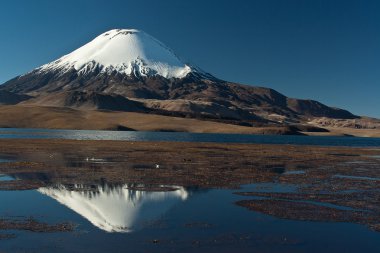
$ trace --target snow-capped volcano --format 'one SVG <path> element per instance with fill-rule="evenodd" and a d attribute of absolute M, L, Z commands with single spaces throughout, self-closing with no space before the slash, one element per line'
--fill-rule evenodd
<path fill-rule="evenodd" d="M 264 124 L 282 124 L 286 122 L 301 122 L 313 117 L 322 117 L 352 119 L 358 117 L 347 111 L 330 107 L 316 101 L 289 98 L 278 92 L 269 88 L 249 86 L 221 80 L 193 66 L 188 65 L 181 61 L 172 50 L 156 39 L 141 31 L 133 29 L 119 29 L 106 32 L 71 53 L 20 76 L 13 78 L 0 86 L 0 104 L 20 104 L 38 106 L 67 107 L 85 110 L 130 111 L 145 113 L 150 113 L 184 117 L 192 117 L 226 121 L 234 123 L 242 121 L 247 125 Z"/>
<path fill-rule="evenodd" d="M 167 78 L 183 78 L 192 71 L 191 67 L 185 64 L 176 56 L 172 50 L 156 39 L 142 31 L 134 29 L 114 29 L 100 35 L 90 42 L 69 54 L 64 56 L 57 60 L 47 64 L 39 68 L 40 72 L 58 71 L 63 74 L 73 69 L 82 74 L 90 73 L 95 70 L 110 73 L 114 71 L 128 75 L 134 74 L 136 76 L 153 76 L 158 75 Z"/>

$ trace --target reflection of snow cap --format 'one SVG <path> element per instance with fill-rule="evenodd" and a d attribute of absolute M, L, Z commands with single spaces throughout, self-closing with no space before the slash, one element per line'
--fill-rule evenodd
<path fill-rule="evenodd" d="M 93 191 L 81 191 L 82 188 L 79 184 L 74 187 L 77 190 L 71 191 L 63 185 L 53 187 L 44 187 L 37 190 L 46 195 L 51 197 L 81 215 L 97 227 L 108 232 L 130 232 L 134 225 L 142 221 L 146 221 L 154 219 L 168 211 L 172 207 L 181 200 L 185 201 L 188 197 L 188 192 L 182 187 L 177 187 L 175 191 L 152 192 L 128 189 L 128 185 L 112 187 L 108 186 L 99 186 Z"/>

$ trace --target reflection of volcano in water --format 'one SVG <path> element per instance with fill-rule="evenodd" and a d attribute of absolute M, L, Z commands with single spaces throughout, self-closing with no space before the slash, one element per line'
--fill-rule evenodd
<path fill-rule="evenodd" d="M 52 187 L 42 187 L 38 191 L 53 198 L 62 204 L 68 207 L 88 220 L 97 227 L 108 232 L 128 232 L 141 221 L 148 221 L 157 218 L 166 212 L 178 202 L 186 200 L 188 196 L 188 192 L 182 187 L 176 187 L 174 191 L 156 191 L 154 192 L 128 189 L 128 185 L 116 186 L 98 186 L 90 191 L 86 190 L 80 190 L 84 187 L 80 185 L 74 186 L 74 190 L 63 185 Z"/>

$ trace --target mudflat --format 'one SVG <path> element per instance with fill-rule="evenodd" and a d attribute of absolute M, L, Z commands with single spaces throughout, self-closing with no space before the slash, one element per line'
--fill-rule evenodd
<path fill-rule="evenodd" d="M 302 132 L 288 126 L 247 126 L 228 123 L 221 121 L 214 121 L 203 119 L 187 118 L 132 112 L 101 111 L 99 110 L 83 110 L 64 107 L 54 107 L 23 105 L 16 105 L 6 106 L 4 105 L 0 107 L 0 127 L 25 128 L 67 129 L 84 130 L 118 130 L 141 131 L 159 131 L 205 133 L 219 133 L 262 134 L 280 135 L 289 134 L 298 134 L 324 136 L 342 136 L 346 135 L 362 137 L 380 137 L 380 129 L 357 129 L 345 127 L 331 127 L 325 128 L 329 131 L 306 131 Z M 306 127 L 311 129 L 316 126 L 311 125 Z"/>

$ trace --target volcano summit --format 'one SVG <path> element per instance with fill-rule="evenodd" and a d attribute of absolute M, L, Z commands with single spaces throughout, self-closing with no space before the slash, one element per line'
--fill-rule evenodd
<path fill-rule="evenodd" d="M 121 74 L 149 77 L 157 75 L 167 78 L 182 78 L 192 71 L 190 67 L 180 61 L 180 59 L 168 48 L 160 42 L 144 32 L 133 29 L 127 30 L 112 30 L 102 34 L 89 43 L 69 54 L 59 59 L 40 68 L 41 73 L 45 72 L 58 71 L 62 74 L 74 69 L 80 74 L 85 75 L 90 75 L 94 72 L 106 73 L 111 74 L 113 71 Z"/>
<path fill-rule="evenodd" d="M 272 89 L 238 84 L 221 80 L 191 65 L 185 63 L 170 49 L 161 42 L 144 32 L 133 29 L 115 29 L 104 33 L 80 48 L 50 63 L 44 65 L 26 74 L 17 77 L 0 86 L 0 104 L 6 105 L 13 104 L 27 106 L 66 108 L 86 110 L 128 111 L 161 115 L 203 119 L 250 126 L 286 125 L 299 124 L 318 120 L 322 117 L 328 121 L 334 119 L 355 120 L 361 118 L 345 110 L 330 107 L 316 101 L 289 98 Z"/>

